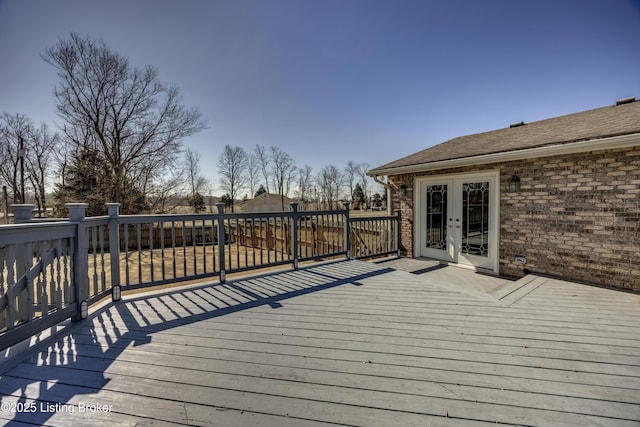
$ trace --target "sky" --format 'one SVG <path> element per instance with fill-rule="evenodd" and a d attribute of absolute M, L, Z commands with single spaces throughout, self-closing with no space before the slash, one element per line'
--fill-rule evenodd
<path fill-rule="evenodd" d="M 311 165 L 315 173 L 328 164 L 343 168 L 349 160 L 375 167 L 458 136 L 498 129 L 519 121 L 529 122 L 615 104 L 616 99 L 640 95 L 640 0 L 185 0 L 0 0 L 0 112 L 25 114 L 36 124 L 44 122 L 53 127 L 63 125 L 56 113 L 52 90 L 57 81 L 55 71 L 40 55 L 72 32 L 102 40 L 137 67 L 156 66 L 161 80 L 179 87 L 185 107 L 200 109 L 208 128 L 184 141 L 185 146 L 200 154 L 202 171 L 218 185 L 216 164 L 225 143 L 252 151 L 255 145 L 277 146 L 290 154 L 298 166 Z"/>

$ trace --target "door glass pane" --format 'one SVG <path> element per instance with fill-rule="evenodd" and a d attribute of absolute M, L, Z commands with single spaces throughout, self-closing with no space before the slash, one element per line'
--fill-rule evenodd
<path fill-rule="evenodd" d="M 472 255 L 487 257 L 489 249 L 488 242 L 489 206 L 489 182 L 477 182 L 473 183 L 463 183 L 462 244 L 462 253 Z"/>
<path fill-rule="evenodd" d="M 446 224 L 447 208 L 447 185 L 428 185 L 426 191 L 426 198 L 427 202 L 426 211 L 426 247 L 436 249 L 446 250 L 447 230 Z"/>

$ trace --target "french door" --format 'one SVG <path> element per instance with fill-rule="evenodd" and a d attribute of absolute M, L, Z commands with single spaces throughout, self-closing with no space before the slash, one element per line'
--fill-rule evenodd
<path fill-rule="evenodd" d="M 451 176 L 417 179 L 417 206 L 416 231 L 417 255 L 497 271 L 498 187 L 498 177 L 497 173 Z"/>

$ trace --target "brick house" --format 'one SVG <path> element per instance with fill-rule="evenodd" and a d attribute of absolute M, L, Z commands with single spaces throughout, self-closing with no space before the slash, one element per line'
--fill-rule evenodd
<path fill-rule="evenodd" d="M 510 277 L 520 277 L 530 272 L 561 277 L 573 280 L 640 291 L 640 101 L 626 97 L 615 105 L 530 123 L 514 123 L 508 128 L 456 138 L 368 171 L 369 176 L 379 177 L 386 176 L 391 208 L 401 213 L 401 250 L 409 257 L 428 257 Z"/>
<path fill-rule="evenodd" d="M 277 212 L 289 210 L 289 205 L 293 200 L 285 196 L 281 196 L 276 194 L 263 193 L 252 199 L 235 203 L 234 208 L 235 212 Z"/>

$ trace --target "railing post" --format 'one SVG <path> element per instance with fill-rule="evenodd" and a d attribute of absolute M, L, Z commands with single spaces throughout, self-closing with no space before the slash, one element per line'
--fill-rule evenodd
<path fill-rule="evenodd" d="M 298 249 L 298 202 L 290 202 L 290 208 L 292 212 L 292 247 L 293 269 L 298 271 L 298 256 L 299 258 Z"/>
<path fill-rule="evenodd" d="M 89 280 L 88 277 L 88 240 L 86 228 L 84 224 L 88 204 L 84 203 L 69 203 L 65 205 L 69 212 L 69 222 L 76 225 L 76 236 L 73 247 L 74 251 L 72 260 L 73 262 L 73 281 L 75 301 L 78 307 L 78 313 L 71 319 L 76 320 L 81 320 L 86 318 L 88 314 Z"/>
<path fill-rule="evenodd" d="M 398 208 L 395 211 L 396 220 L 396 224 L 394 236 L 394 243 L 398 258 L 399 257 L 401 256 L 400 247 L 400 238 L 401 216 L 401 212 Z"/>
<path fill-rule="evenodd" d="M 351 225 L 350 224 L 350 202 L 344 202 L 344 241 L 346 252 L 346 256 L 349 260 L 351 258 L 351 254 L 350 229 Z"/>
<path fill-rule="evenodd" d="M 117 301 L 121 299 L 120 276 L 120 249 L 119 226 L 118 215 L 119 217 L 119 203 L 107 203 L 108 213 L 110 218 L 109 225 L 109 241 L 110 263 L 112 294 L 112 300 Z"/>
<path fill-rule="evenodd" d="M 224 216 L 224 211 L 225 203 L 216 203 L 218 214 L 217 220 L 218 230 L 218 254 L 220 270 L 219 273 L 219 279 L 221 283 L 226 283 L 225 260 L 225 241 Z"/>
<path fill-rule="evenodd" d="M 25 273 L 29 271 L 33 265 L 33 249 L 31 241 L 16 246 L 15 255 L 16 278 L 22 277 Z M 30 321 L 30 306 L 33 302 L 33 296 L 34 292 L 33 285 L 33 281 L 29 281 L 27 292 L 22 292 L 18 295 L 17 308 L 17 321 Z M 14 224 L 23 224 L 31 222 L 33 209 L 36 206 L 32 204 L 12 204 L 10 207 L 14 217 Z"/>

